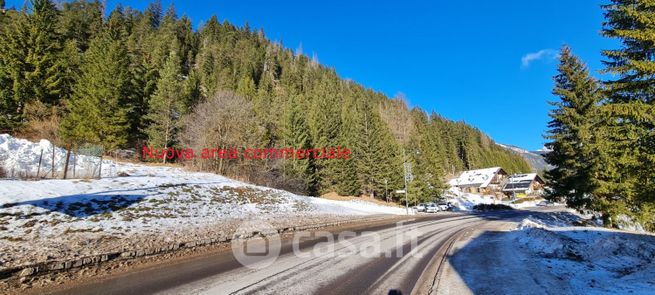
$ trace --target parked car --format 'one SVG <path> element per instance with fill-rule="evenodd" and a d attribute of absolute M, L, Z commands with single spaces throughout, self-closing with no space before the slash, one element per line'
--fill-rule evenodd
<path fill-rule="evenodd" d="M 425 212 L 428 213 L 435 213 L 439 212 L 439 208 L 436 204 L 432 203 L 428 203 L 426 206 L 426 208 Z"/>
<path fill-rule="evenodd" d="M 542 201 L 536 204 L 538 206 L 554 206 L 554 203 L 551 201 Z"/>
<path fill-rule="evenodd" d="M 418 212 L 425 212 L 426 210 L 426 204 L 424 203 L 420 203 L 413 208 Z"/>
<path fill-rule="evenodd" d="M 449 211 L 451 208 L 450 204 L 449 204 L 445 202 L 441 202 L 437 204 L 438 209 L 441 211 Z"/>

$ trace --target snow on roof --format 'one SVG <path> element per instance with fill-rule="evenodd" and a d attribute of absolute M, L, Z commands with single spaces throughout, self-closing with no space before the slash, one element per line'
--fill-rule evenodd
<path fill-rule="evenodd" d="M 526 180 L 528 180 L 532 181 L 533 180 L 537 177 L 537 173 L 528 173 L 526 174 L 517 174 L 511 175 L 508 179 L 508 183 L 513 182 L 518 182 Z"/>
<path fill-rule="evenodd" d="M 488 186 L 491 181 L 496 174 L 501 170 L 501 167 L 491 167 L 493 168 L 488 168 L 465 171 L 457 178 L 453 179 L 448 183 L 452 186 L 471 186 L 484 187 Z"/>
<path fill-rule="evenodd" d="M 520 191 L 528 189 L 534 180 L 539 180 L 537 181 L 543 182 L 539 176 L 535 173 L 529 173 L 525 174 L 514 174 L 509 177 L 507 182 L 503 188 L 503 191 Z"/>

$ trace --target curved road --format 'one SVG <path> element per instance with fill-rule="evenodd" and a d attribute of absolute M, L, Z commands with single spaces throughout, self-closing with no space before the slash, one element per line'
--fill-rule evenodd
<path fill-rule="evenodd" d="M 88 283 L 55 293 L 64 294 L 428 294 L 437 288 L 440 267 L 451 244 L 463 233 L 494 220 L 510 219 L 525 214 L 518 211 L 507 211 L 472 215 L 447 213 L 424 215 L 398 223 L 391 221 L 385 223 L 323 233 L 308 233 L 282 238 L 280 254 L 271 265 L 263 268 L 244 267 L 230 251 L 209 254 L 155 268 L 125 273 L 102 281 Z M 263 246 L 265 241 L 261 239 L 249 240 L 247 246 Z"/>

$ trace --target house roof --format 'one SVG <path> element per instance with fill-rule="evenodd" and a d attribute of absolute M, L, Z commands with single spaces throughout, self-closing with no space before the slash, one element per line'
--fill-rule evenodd
<path fill-rule="evenodd" d="M 509 191 L 507 192 L 516 191 L 523 191 L 529 189 L 529 188 L 533 181 L 537 181 L 543 184 L 543 180 L 535 173 L 529 173 L 525 174 L 514 174 L 509 177 L 507 182 L 501 191 Z"/>
<path fill-rule="evenodd" d="M 501 167 L 491 167 L 493 168 L 488 168 L 472 170 L 462 172 L 460 176 L 456 178 L 449 181 L 450 186 L 464 186 L 487 187 L 492 180 L 494 176 L 502 170 Z"/>

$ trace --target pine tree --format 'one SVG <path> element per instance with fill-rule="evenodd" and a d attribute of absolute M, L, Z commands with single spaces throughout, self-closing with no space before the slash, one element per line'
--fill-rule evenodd
<path fill-rule="evenodd" d="M 638 0 L 612 0 L 610 4 L 604 5 L 606 21 L 603 30 L 604 36 L 621 40 L 621 48 L 612 50 L 606 50 L 602 53 L 607 57 L 605 71 L 619 77 L 617 79 L 605 82 L 609 102 L 602 106 L 602 117 L 606 119 L 603 126 L 605 143 L 603 150 L 607 155 L 603 164 L 609 169 L 603 176 L 604 180 L 599 189 L 599 194 L 609 199 L 605 202 L 608 214 L 628 213 L 643 222 L 646 228 L 655 229 L 655 163 L 655 90 L 655 33 L 655 22 L 653 18 L 655 7 L 652 1 Z M 622 212 L 617 208 L 632 208 Z"/>
<path fill-rule="evenodd" d="M 67 139 L 74 142 L 89 142 L 103 145 L 106 150 L 112 150 L 127 144 L 129 125 L 128 114 L 130 107 L 126 101 L 129 94 L 129 60 L 124 44 L 119 40 L 112 39 L 108 32 L 103 32 L 98 37 L 91 41 L 89 50 L 85 53 L 82 73 L 75 88 L 69 108 L 69 115 L 63 119 L 61 133 Z"/>
<path fill-rule="evenodd" d="M 56 30 L 59 14 L 54 3 L 49 0 L 32 0 L 32 12 L 28 17 L 28 24 L 27 54 L 25 57 L 25 62 L 30 70 L 22 76 L 25 80 L 22 82 L 27 88 L 26 93 L 32 97 L 26 97 L 25 100 L 36 99 L 45 103 L 52 104 L 57 103 L 62 91 L 61 87 L 62 79 L 56 66 L 58 62 L 58 54 L 61 50 L 61 44 L 60 37 Z"/>
<path fill-rule="evenodd" d="M 200 101 L 201 97 L 200 81 L 198 75 L 197 71 L 195 69 L 190 71 L 187 79 L 183 82 L 182 98 L 184 99 L 183 104 L 183 113 L 189 113 L 196 104 Z"/>
<path fill-rule="evenodd" d="M 573 55 L 568 47 L 564 46 L 561 51 L 558 69 L 558 74 L 554 77 L 555 83 L 553 94 L 559 97 L 559 101 L 551 103 L 556 108 L 549 113 L 552 120 L 548 123 L 549 131 L 547 137 L 550 141 L 545 145 L 553 151 L 546 155 L 546 161 L 556 168 L 546 173 L 551 189 L 550 198 L 555 199 L 563 198 L 569 206 L 580 208 L 590 208 L 593 204 L 592 196 L 598 183 L 595 177 L 598 170 L 597 133 L 596 127 L 598 120 L 598 105 L 601 99 L 601 93 L 597 82 L 589 76 L 588 70 L 577 57 Z"/>
<path fill-rule="evenodd" d="M 160 79 L 158 80 L 157 89 L 149 101 L 149 110 L 145 117 L 149 124 L 145 131 L 148 137 L 148 145 L 158 148 L 167 148 L 176 142 L 176 135 L 179 123 L 179 119 L 182 113 L 184 100 L 179 94 L 182 92 L 183 84 L 181 77 L 180 59 L 174 49 L 170 54 L 162 70 Z"/>
<path fill-rule="evenodd" d="M 63 48 L 58 58 L 54 68 L 58 70 L 61 82 L 61 91 L 59 94 L 60 99 L 66 101 L 72 97 L 72 93 L 77 80 L 80 74 L 80 70 L 82 55 L 74 40 L 68 40 L 63 44 Z"/>
<path fill-rule="evenodd" d="M 249 99 L 253 99 L 255 97 L 256 93 L 256 86 L 253 79 L 248 75 L 244 75 L 239 81 L 236 91 L 239 94 Z"/>
<path fill-rule="evenodd" d="M 61 43 L 60 36 L 56 30 L 59 14 L 54 4 L 49 0 L 32 0 L 31 5 L 31 13 L 23 12 L 13 15 L 10 23 L 5 29 L 3 25 L 0 40 L 0 79 L 4 80 L 2 93 L 3 97 L 2 124 L 7 129 L 22 125 L 24 107 L 29 101 L 36 100 L 49 105 L 57 104 L 62 94 L 66 92 L 63 82 L 61 64 Z"/>
<path fill-rule="evenodd" d="M 459 125 L 458 128 L 459 133 L 456 133 L 457 139 L 457 151 L 459 158 L 462 162 L 466 170 L 482 168 L 480 156 L 479 152 L 479 148 L 476 143 L 479 137 L 478 133 L 468 128 L 464 125 Z"/>
<path fill-rule="evenodd" d="M 358 182 L 363 194 L 379 197 L 383 195 L 385 185 L 384 180 L 390 178 L 396 170 L 397 165 L 395 156 L 400 149 L 395 143 L 392 136 L 380 117 L 378 108 L 373 106 L 373 103 L 364 99 L 360 95 L 364 94 L 361 89 L 357 89 L 354 96 L 356 108 L 355 116 L 354 120 L 355 124 L 353 147 L 353 157 L 356 162 Z"/>
<path fill-rule="evenodd" d="M 96 0 L 89 1 L 87 0 L 76 0 L 63 3 L 63 9 L 61 13 L 60 30 L 63 38 L 69 41 L 75 42 L 78 49 L 83 52 L 87 50 L 89 41 L 95 37 L 99 33 L 103 26 L 103 17 L 102 4 Z"/>
<path fill-rule="evenodd" d="M 340 104 L 339 105 L 340 97 L 336 96 L 334 89 L 335 85 L 329 77 L 324 77 L 313 91 L 314 102 L 310 106 L 309 116 L 310 122 L 310 127 L 316 148 L 332 148 L 340 146 L 339 137 L 339 133 L 341 129 Z M 335 176 L 338 172 L 338 162 L 334 160 L 319 160 L 316 162 L 317 168 L 317 175 L 321 192 L 335 191 Z"/>
<path fill-rule="evenodd" d="M 19 127 L 23 122 L 23 112 L 27 95 L 19 92 L 26 90 L 20 83 L 23 73 L 27 71 L 27 66 L 24 62 L 27 50 L 26 46 L 27 34 L 27 16 L 23 13 L 8 13 L 7 20 L 3 20 L 8 24 L 0 27 L 0 125 L 0 129 L 5 130 L 9 130 Z"/>
<path fill-rule="evenodd" d="M 312 149 L 312 141 L 301 104 L 302 97 L 298 96 L 293 98 L 290 103 L 285 122 L 284 139 L 284 147 L 291 147 L 295 149 Z M 310 195 L 317 195 L 315 168 L 315 159 L 311 156 L 303 159 L 289 159 L 285 169 L 285 174 L 291 178 L 297 179 L 302 185 L 304 192 Z"/>
<path fill-rule="evenodd" d="M 434 201 L 440 197 L 445 186 L 442 179 L 443 175 L 437 147 L 438 138 L 431 137 L 428 119 L 426 115 L 422 110 L 414 109 L 411 113 L 414 126 L 413 131 L 410 135 L 408 144 L 406 150 L 406 155 L 412 165 L 412 170 L 414 179 L 409 185 L 409 196 L 411 203 L 415 203 L 419 201 Z"/>
<path fill-rule="evenodd" d="M 345 92 L 344 102 L 341 107 L 341 126 L 338 139 L 340 146 L 350 149 L 353 153 L 348 159 L 342 159 L 337 162 L 337 173 L 332 177 L 335 183 L 336 191 L 339 195 L 350 196 L 359 196 L 361 193 L 361 187 L 358 178 L 357 165 L 358 157 L 355 153 L 355 149 L 357 142 L 357 127 L 356 120 L 357 116 L 355 102 L 349 92 Z"/>
<path fill-rule="evenodd" d="M 372 110 L 369 104 L 360 99 L 358 104 L 359 110 L 359 114 L 356 127 L 357 137 L 352 155 L 357 159 L 357 173 L 360 185 L 363 193 L 371 196 L 375 195 L 376 189 L 376 173 L 380 166 L 379 157 L 381 152 L 384 151 L 379 144 L 380 135 L 379 127 L 376 123 Z"/>
<path fill-rule="evenodd" d="M 347 159 L 341 159 L 336 162 L 337 171 L 338 172 L 331 177 L 335 184 L 335 190 L 339 195 L 346 196 L 359 196 L 361 192 L 361 187 L 358 181 L 356 160 L 352 156 Z M 354 145 L 345 144 L 341 147 L 351 147 Z M 341 142 L 348 142 L 345 138 L 341 138 Z"/>

